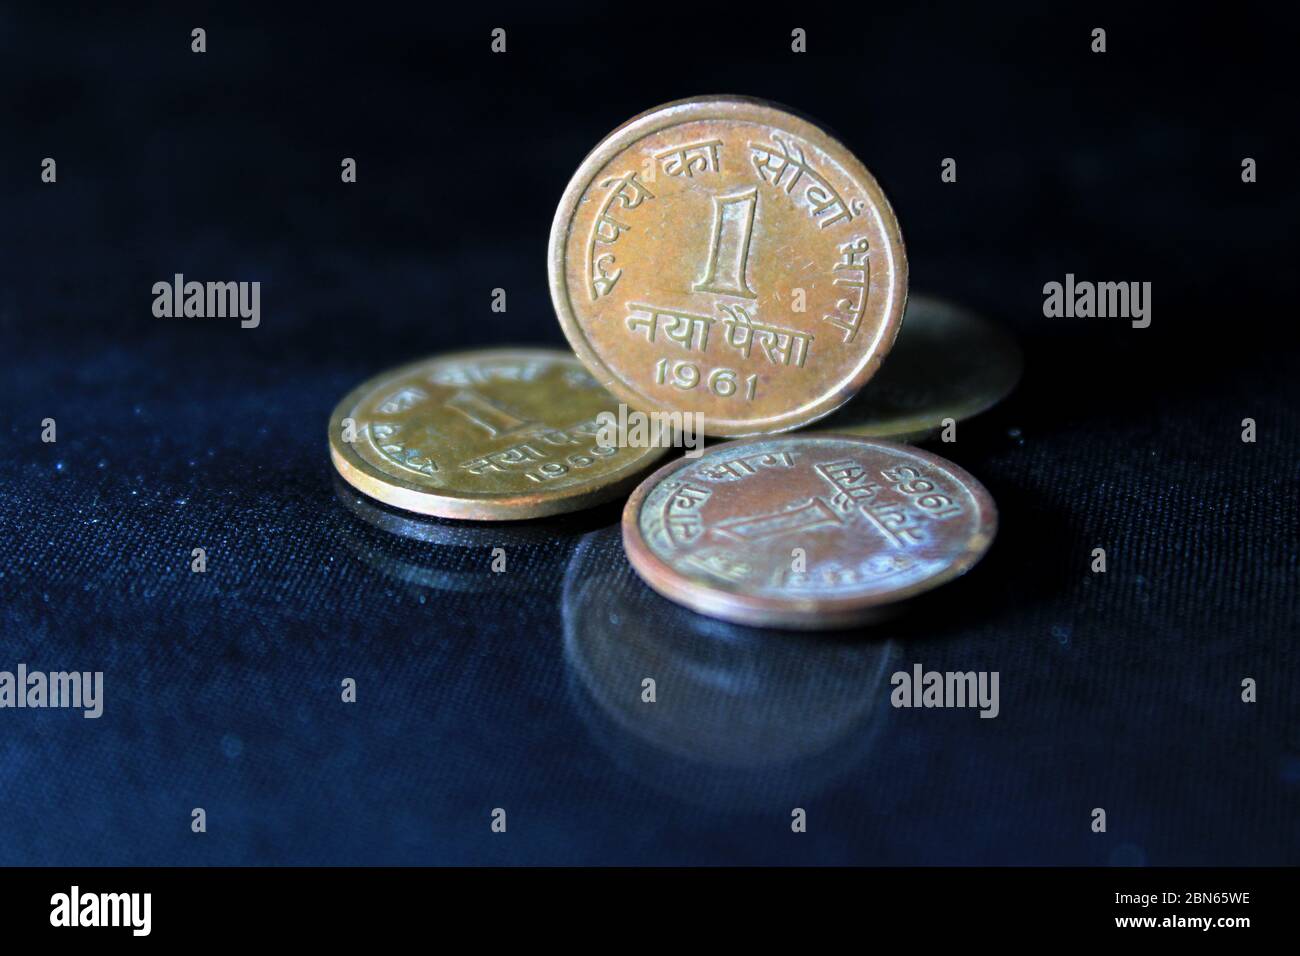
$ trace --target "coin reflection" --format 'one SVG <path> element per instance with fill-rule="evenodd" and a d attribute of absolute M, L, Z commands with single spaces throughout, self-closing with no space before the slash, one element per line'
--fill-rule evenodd
<path fill-rule="evenodd" d="M 957 423 L 991 408 L 1012 392 L 1023 371 L 1023 355 L 1013 336 L 997 324 L 946 300 L 920 294 L 909 297 L 899 336 L 877 375 L 845 406 L 815 425 L 816 429 L 913 442 L 934 436 L 948 417 Z"/>
<path fill-rule="evenodd" d="M 881 717 L 888 709 L 887 665 L 893 653 L 893 642 L 845 633 L 814 635 L 737 626 L 696 614 L 663 599 L 638 579 L 623 555 L 617 528 L 591 533 L 578 544 L 569 563 L 563 591 L 564 651 L 572 695 L 598 742 L 618 762 L 646 781 L 688 799 L 747 803 L 756 798 L 768 803 L 784 790 L 804 798 L 864 760 Z M 646 701 L 651 685 L 653 680 L 654 703 Z"/>
<path fill-rule="evenodd" d="M 559 589 L 566 561 L 581 536 L 617 520 L 618 506 L 590 510 L 581 514 L 520 524 L 516 522 L 461 522 L 415 515 L 377 503 L 334 475 L 332 488 L 342 507 L 336 514 L 339 535 L 350 553 L 365 564 L 396 581 L 409 586 L 446 592 L 523 591 Z"/>

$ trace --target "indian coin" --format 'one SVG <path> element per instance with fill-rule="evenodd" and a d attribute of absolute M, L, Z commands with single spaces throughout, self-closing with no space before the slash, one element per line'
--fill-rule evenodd
<path fill-rule="evenodd" d="M 577 510 L 620 497 L 663 452 L 662 448 L 617 447 L 600 442 L 600 412 L 616 413 L 617 403 L 570 354 L 540 349 L 495 349 L 438 356 L 393 370 L 362 384 L 339 403 L 330 418 L 329 439 L 331 458 L 340 475 L 356 489 L 384 503 L 413 512 L 451 518 L 498 520 L 530 518 Z"/>
<path fill-rule="evenodd" d="M 881 187 L 857 158 L 827 132 L 799 116 L 755 99 L 708 97 L 674 102 L 642 114 L 610 133 L 584 160 L 563 195 L 552 226 L 548 267 L 552 299 L 569 343 L 597 380 L 630 406 L 649 412 L 700 412 L 706 433 L 725 436 L 777 433 L 817 420 L 845 402 L 875 373 L 897 334 L 906 298 L 907 263 L 900 229 Z"/>
<path fill-rule="evenodd" d="M 819 429 L 912 442 L 933 436 L 949 418 L 958 423 L 991 408 L 1008 395 L 1018 383 L 1023 369 L 1023 355 L 1013 336 L 999 326 L 951 302 L 923 295 L 911 295 L 897 340 L 879 374 L 837 412 L 817 424 Z"/>
<path fill-rule="evenodd" d="M 921 449 L 859 436 L 810 434 L 724 443 L 709 449 L 698 459 L 682 459 L 660 468 L 637 488 L 625 506 L 622 525 L 625 551 L 636 572 L 664 597 L 706 614 L 742 623 L 808 629 L 843 627 L 879 616 L 881 606 L 901 601 L 955 578 L 973 566 L 989 547 L 996 531 L 996 508 L 987 491 L 963 469 Z"/>

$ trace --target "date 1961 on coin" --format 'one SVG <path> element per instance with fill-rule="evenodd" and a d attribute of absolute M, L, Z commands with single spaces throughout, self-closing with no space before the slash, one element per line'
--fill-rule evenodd
<path fill-rule="evenodd" d="M 563 197 L 551 231 L 550 278 L 553 301 L 571 346 L 598 380 L 628 404 L 645 410 L 700 412 L 710 434 L 743 435 L 784 431 L 817 419 L 839 406 L 875 373 L 898 331 L 906 296 L 906 260 L 898 224 L 875 179 L 845 147 L 814 124 L 769 104 L 738 98 L 705 98 L 674 103 L 643 114 L 613 132 L 585 159 Z"/>

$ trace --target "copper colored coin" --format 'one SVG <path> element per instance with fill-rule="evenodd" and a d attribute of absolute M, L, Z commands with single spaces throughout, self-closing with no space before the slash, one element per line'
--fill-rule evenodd
<path fill-rule="evenodd" d="M 596 379 L 630 406 L 646 411 L 702 413 L 705 432 L 726 437 L 789 431 L 824 416 L 845 402 L 877 371 L 898 330 L 906 299 L 907 263 L 899 225 L 877 181 L 847 148 L 814 123 L 767 103 L 745 98 L 705 97 L 670 103 L 636 117 L 607 136 L 585 159 L 565 191 L 552 226 L 548 266 L 553 303 L 569 342 Z"/>
<path fill-rule="evenodd" d="M 665 451 L 654 447 L 618 447 L 610 443 L 596 416 L 617 409 L 617 403 L 568 353 L 539 349 L 495 349 L 443 355 L 392 370 L 358 386 L 335 407 L 329 426 L 330 456 L 341 477 L 356 489 L 388 505 L 423 514 L 462 519 L 497 520 L 532 518 L 577 510 L 621 497 Z"/>
<path fill-rule="evenodd" d="M 997 511 L 987 491 L 963 469 L 921 449 L 876 439 L 844 435 L 800 435 L 731 442 L 712 447 L 697 459 L 682 459 L 661 468 L 638 486 L 625 507 L 622 521 L 624 548 L 637 574 L 664 597 L 708 615 L 747 624 L 813 629 L 850 626 L 879 616 L 879 608 L 929 590 L 966 572 L 988 549 L 996 532 Z"/>

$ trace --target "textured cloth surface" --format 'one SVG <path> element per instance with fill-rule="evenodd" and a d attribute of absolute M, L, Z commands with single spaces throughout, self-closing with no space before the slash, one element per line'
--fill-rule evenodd
<path fill-rule="evenodd" d="M 509 53 L 489 53 L 490 23 L 348 18 L 269 22 L 270 12 L 64 16 L 0 12 L 1 101 L 8 131 L 0 142 L 0 424 L 9 440 L 0 468 L 0 669 L 104 671 L 104 714 L 0 709 L 0 864 L 573 863 L 1300 864 L 1300 684 L 1297 541 L 1300 480 L 1292 237 L 1300 209 L 1283 128 L 1295 125 L 1281 80 L 1294 27 L 1263 11 L 1225 23 L 1107 16 L 1110 52 L 1088 53 L 1091 18 L 890 11 L 852 35 L 809 15 L 810 53 L 790 54 L 788 27 L 718 35 L 654 22 L 508 23 Z M 545 287 L 546 232 L 568 175 L 607 130 L 656 102 L 717 90 L 764 96 L 823 118 L 881 179 L 906 230 L 914 290 L 943 294 L 1011 327 L 1026 350 L 1026 377 L 1011 399 L 933 448 L 984 481 L 1001 509 L 1000 535 L 982 565 L 880 628 L 816 637 L 734 627 L 685 612 L 643 588 L 621 555 L 617 506 L 534 524 L 482 526 L 415 520 L 363 501 L 335 480 L 325 446 L 329 410 L 359 380 L 427 353 L 499 343 L 564 345 Z M 262 282 L 262 325 L 243 331 L 236 320 L 153 318 L 151 286 L 173 277 Z M 924 668 L 1000 672 L 1000 714 L 891 708 L 889 674 Z M 1152 282 L 1152 324 L 1043 318 L 1042 285 L 1065 278 Z M 357 158 L 358 183 L 340 183 L 342 157 Z M 189 51 L 195 25 L 208 29 L 208 53 Z M 940 182 L 942 158 L 958 159 L 958 182 Z M 44 156 L 57 159 L 58 183 L 40 183 Z M 1258 160 L 1259 183 L 1241 183 L 1245 156 Z M 642 678 L 656 679 L 658 703 L 641 703 Z M 508 290 L 507 313 L 491 312 L 492 289 Z M 1091 833 L 1093 807 L 1107 810 L 1107 833 Z M 507 572 L 490 571 L 492 548 L 506 548 Z M 1258 681 L 1258 703 L 1241 702 L 1245 677 Z M 342 679 L 356 679 L 357 703 L 340 701 Z M 792 809 L 807 810 L 807 833 L 791 832 Z M 490 832 L 493 809 L 507 811 L 507 833 Z M 1242 419 L 1257 421 L 1258 441 L 1241 442 Z M 44 418 L 57 421 L 57 443 L 40 441 Z M 1096 547 L 1106 549 L 1107 573 L 1089 571 Z M 208 571 L 189 571 L 199 546 Z M 190 832 L 199 806 L 208 832 Z"/>

